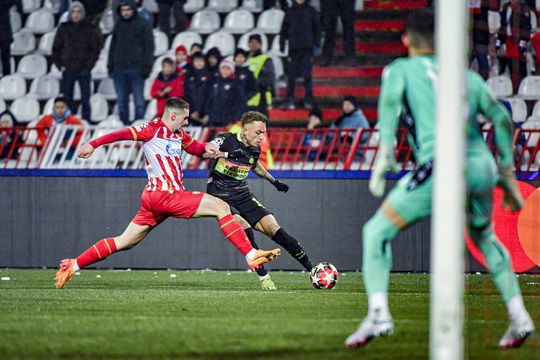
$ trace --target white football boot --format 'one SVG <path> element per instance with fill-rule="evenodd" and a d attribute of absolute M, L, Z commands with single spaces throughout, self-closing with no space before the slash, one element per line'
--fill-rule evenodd
<path fill-rule="evenodd" d="M 518 348 L 524 343 L 528 336 L 532 334 L 535 329 L 534 325 L 531 318 L 529 314 L 525 311 L 518 319 L 511 320 L 508 328 L 503 336 L 499 342 L 499 348 L 503 349 L 514 348 Z"/>
<path fill-rule="evenodd" d="M 391 335 L 394 329 L 392 317 L 391 316 L 385 317 L 370 316 L 368 315 L 360 324 L 357 330 L 346 339 L 345 344 L 348 348 L 354 348 L 362 346 L 366 344 L 376 337 L 381 336 Z"/>

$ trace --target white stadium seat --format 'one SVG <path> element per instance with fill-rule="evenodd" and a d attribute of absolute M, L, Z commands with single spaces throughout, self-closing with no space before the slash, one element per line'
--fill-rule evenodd
<path fill-rule="evenodd" d="M 531 119 L 533 120 L 528 120 L 524 123 L 522 124 L 521 128 L 527 130 L 540 130 L 540 119 Z M 533 132 L 528 139 L 526 146 L 531 147 L 535 147 L 540 139 L 540 132 Z"/>
<path fill-rule="evenodd" d="M 101 80 L 97 90 L 97 93 L 99 93 L 103 95 L 107 100 L 116 100 L 117 97 L 114 85 L 114 80 L 108 77 Z"/>
<path fill-rule="evenodd" d="M 168 36 L 163 32 L 157 29 L 153 29 L 154 43 L 154 56 L 159 56 L 165 53 L 169 48 Z"/>
<path fill-rule="evenodd" d="M 261 12 L 263 9 L 263 0 L 243 0 L 241 9 L 242 8 L 248 10 L 252 12 Z"/>
<path fill-rule="evenodd" d="M 31 52 L 35 49 L 36 45 L 36 41 L 33 33 L 25 29 L 22 29 L 12 35 L 14 39 L 11 45 L 11 55 L 25 55 Z"/>
<path fill-rule="evenodd" d="M 7 100 L 13 100 L 17 98 L 22 97 L 27 92 L 27 88 L 26 83 L 23 77 L 17 74 L 9 75 L 3 76 L 0 80 L 0 98 Z"/>
<path fill-rule="evenodd" d="M 6 110 L 6 105 L 5 101 L 1 98 L 0 99 L 0 112 L 2 112 Z"/>
<path fill-rule="evenodd" d="M 253 14 L 249 11 L 240 9 L 231 12 L 226 16 L 223 29 L 224 30 L 234 34 L 242 34 L 254 28 L 255 23 Z"/>
<path fill-rule="evenodd" d="M 498 76 L 492 77 L 487 80 L 487 84 L 497 98 L 505 98 L 513 95 L 512 83 L 510 77 L 504 75 Z"/>
<path fill-rule="evenodd" d="M 27 95 L 16 99 L 10 106 L 10 110 L 18 121 L 22 123 L 27 123 L 34 120 L 38 118 L 40 114 L 40 108 L 39 103 L 37 99 L 30 95 Z"/>
<path fill-rule="evenodd" d="M 28 55 L 25 55 L 19 62 L 17 70 L 17 73 L 24 77 L 26 79 L 33 79 L 43 75 L 47 73 L 47 63 L 46 59 L 43 55 L 37 54 L 32 54 Z"/>
<path fill-rule="evenodd" d="M 63 78 L 62 77 L 62 74 L 60 70 L 55 66 L 57 65 L 52 64 L 49 73 L 49 75 L 53 76 L 59 79 Z"/>
<path fill-rule="evenodd" d="M 155 79 L 157 75 L 158 74 L 152 73 L 149 77 L 149 78 L 145 80 L 143 93 L 145 100 L 152 100 L 151 93 L 151 88 Z"/>
<path fill-rule="evenodd" d="M 116 129 L 120 129 L 124 127 L 124 125 L 117 115 L 112 114 L 108 116 L 105 120 L 101 121 L 98 125 L 99 128 Z"/>
<path fill-rule="evenodd" d="M 206 53 L 210 48 L 217 47 L 220 51 L 222 56 L 225 57 L 230 55 L 234 53 L 235 45 L 234 35 L 224 31 L 220 31 L 210 35 L 206 40 L 203 51 Z"/>
<path fill-rule="evenodd" d="M 158 5 L 156 1 L 157 0 L 144 0 L 143 3 L 143 8 L 144 8 L 150 12 L 153 13 L 158 13 L 159 11 Z"/>
<path fill-rule="evenodd" d="M 50 98 L 45 104 L 43 108 L 42 114 L 50 114 L 53 112 L 54 108 L 54 102 L 55 98 Z"/>
<path fill-rule="evenodd" d="M 538 102 L 537 100 L 533 108 L 531 115 L 527 119 L 527 123 L 528 121 L 535 122 L 540 122 L 540 99 Z"/>
<path fill-rule="evenodd" d="M 61 2 L 56 0 L 45 0 L 43 5 L 43 9 L 45 9 L 53 13 L 54 14 L 58 14 L 60 11 L 61 6 Z"/>
<path fill-rule="evenodd" d="M 238 0 L 209 0 L 208 6 L 207 9 L 222 13 L 226 13 L 230 12 L 238 7 Z"/>
<path fill-rule="evenodd" d="M 35 97 L 39 100 L 45 100 L 59 96 L 60 90 L 60 83 L 58 79 L 50 75 L 44 75 L 34 79 L 31 84 L 29 93 Z"/>
<path fill-rule="evenodd" d="M 522 123 L 526 121 L 527 117 L 527 106 L 524 100 L 519 98 L 509 98 L 505 100 L 510 103 L 511 107 L 512 115 L 512 121 L 518 123 Z"/>
<path fill-rule="evenodd" d="M 39 10 L 32 12 L 29 16 L 26 21 L 25 28 L 35 34 L 43 34 L 51 31 L 54 29 L 55 25 L 54 15 L 50 11 L 43 9 L 39 9 Z"/>
<path fill-rule="evenodd" d="M 187 31 L 183 31 L 185 32 L 178 33 L 174 38 L 172 43 L 171 50 L 175 51 L 176 47 L 183 45 L 185 46 L 187 51 L 189 52 L 191 47 L 194 43 L 198 43 L 202 45 L 203 43 L 201 35 L 195 32 Z"/>
<path fill-rule="evenodd" d="M 107 7 L 104 12 L 102 18 L 100 19 L 99 26 L 103 34 L 107 34 L 111 33 L 114 27 L 115 22 L 114 19 L 113 10 L 109 7 Z"/>
<path fill-rule="evenodd" d="M 267 34 L 276 34 L 280 32 L 282 23 L 285 15 L 284 11 L 277 9 L 270 9 L 265 11 L 259 16 L 257 26 L 257 30 Z"/>
<path fill-rule="evenodd" d="M 274 67 L 275 72 L 275 76 L 276 80 L 280 78 L 280 77 L 284 75 L 284 66 L 282 61 L 280 57 L 274 56 L 271 55 L 270 58 L 272 59 Z"/>
<path fill-rule="evenodd" d="M 184 11 L 187 13 L 195 13 L 203 9 L 205 5 L 205 0 L 187 0 L 185 4 L 184 5 Z"/>
<path fill-rule="evenodd" d="M 41 7 L 41 0 L 22 0 L 22 9 L 24 14 L 29 14 L 37 10 Z"/>
<path fill-rule="evenodd" d="M 12 7 L 10 10 L 10 21 L 12 34 L 20 30 L 22 25 L 21 15 L 17 12 L 16 7 Z"/>
<path fill-rule="evenodd" d="M 280 39 L 280 35 L 276 35 L 278 36 L 275 36 L 272 42 L 272 45 L 269 52 L 268 51 L 269 55 L 279 56 L 280 57 L 284 57 L 288 56 L 288 42 L 285 43 L 285 48 L 283 52 L 280 49 L 280 44 L 279 46 Z"/>
<path fill-rule="evenodd" d="M 108 77 L 108 67 L 107 58 L 105 57 L 99 57 L 96 63 L 91 71 L 92 79 L 98 80 L 101 79 Z"/>
<path fill-rule="evenodd" d="M 106 119 L 109 114 L 109 109 L 108 102 L 102 94 L 97 93 L 90 96 L 90 101 L 92 121 L 95 122 L 100 122 Z M 79 115 L 82 114 L 82 105 L 79 105 L 78 112 Z"/>
<path fill-rule="evenodd" d="M 52 49 L 54 41 L 56 34 L 56 30 L 55 30 L 48 32 L 41 36 L 37 52 L 43 55 L 48 56 L 52 55 Z"/>
<path fill-rule="evenodd" d="M 157 58 L 154 61 L 150 77 L 157 77 L 157 76 L 162 69 L 162 63 L 163 59 L 168 57 L 169 58 L 173 60 L 174 60 L 174 55 L 169 52 Z"/>
<path fill-rule="evenodd" d="M 63 12 L 58 21 L 58 25 L 59 25 L 68 21 L 69 13 L 70 12 L 67 11 Z"/>
<path fill-rule="evenodd" d="M 518 93 L 518 97 L 527 100 L 536 100 L 540 99 L 540 76 L 527 76 L 521 80 L 519 87 Z"/>
<path fill-rule="evenodd" d="M 203 34 L 209 34 L 220 28 L 220 19 L 218 13 L 214 11 L 207 10 L 203 10 L 194 14 L 191 21 L 190 30 L 191 31 Z"/>
<path fill-rule="evenodd" d="M 491 34 L 495 34 L 498 32 L 501 25 L 501 18 L 499 13 L 495 11 L 488 11 L 488 23 L 489 33 Z"/>
<path fill-rule="evenodd" d="M 149 121 L 153 120 L 157 114 L 157 101 L 156 99 L 152 99 L 147 106 L 145 111 L 144 120 Z"/>
<path fill-rule="evenodd" d="M 242 35 L 238 41 L 237 46 L 238 47 L 247 51 L 249 51 L 249 36 L 253 34 L 259 34 L 261 37 L 261 51 L 265 54 L 268 50 L 268 41 L 267 36 L 263 33 L 259 31 L 255 30 L 249 32 Z"/>

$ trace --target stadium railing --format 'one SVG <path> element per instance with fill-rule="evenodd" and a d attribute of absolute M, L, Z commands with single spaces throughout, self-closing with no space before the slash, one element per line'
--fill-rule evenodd
<path fill-rule="evenodd" d="M 116 129 L 97 126 L 89 126 L 81 127 L 60 125 L 48 130 L 47 138 L 43 145 L 39 140 L 38 129 L 21 127 L 13 128 L 0 128 L 0 169 L 122 169 L 135 170 L 144 169 L 145 163 L 141 143 L 128 141 L 119 142 L 100 147 L 90 159 L 84 160 L 78 159 L 75 155 L 79 146 L 93 138 L 101 136 Z M 324 128 L 311 130 L 302 128 L 268 128 L 268 137 L 274 161 L 274 170 L 371 170 L 378 150 L 379 138 L 378 129 L 334 129 Z M 540 171 L 540 129 L 516 129 L 514 138 L 516 171 L 535 172 Z M 407 141 L 407 135 L 404 129 L 399 129 L 396 138 L 396 158 L 404 171 L 415 168 L 415 161 L 413 152 Z M 187 127 L 188 132 L 195 138 L 204 142 L 212 139 L 226 130 L 222 128 Z M 206 169 L 209 163 L 186 153 L 183 159 L 184 169 Z M 496 154 L 495 138 L 493 129 L 483 130 L 484 137 L 491 151 Z"/>

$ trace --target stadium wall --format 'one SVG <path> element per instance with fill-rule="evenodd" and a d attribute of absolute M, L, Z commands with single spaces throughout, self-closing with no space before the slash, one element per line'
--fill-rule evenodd
<path fill-rule="evenodd" d="M 0 221 L 0 267 L 55 267 L 62 258 L 78 255 L 99 239 L 120 234 L 140 207 L 140 196 L 146 180 L 140 174 L 119 177 L 74 176 L 0 176 L 0 201 L 4 208 Z M 274 213 L 282 227 L 299 239 L 314 262 L 329 261 L 342 270 L 358 270 L 361 265 L 361 228 L 381 203 L 371 196 L 365 179 L 326 176 L 329 178 L 290 178 L 286 180 L 292 189 L 286 194 L 277 192 L 272 185 L 259 179 L 249 179 L 251 188 L 261 202 Z M 245 261 L 222 235 L 215 219 L 182 220 L 170 218 L 150 233 L 145 240 L 132 250 L 119 253 L 96 265 L 103 268 L 176 268 L 245 269 Z M 429 220 L 408 228 L 395 240 L 393 246 L 394 271 L 411 272 L 428 272 L 430 267 Z M 272 269 L 301 270 L 300 266 L 285 253 L 268 267 Z M 186 181 L 186 189 L 205 190 L 205 172 L 195 172 Z M 257 233 L 257 241 L 262 248 L 275 247 L 273 242 Z M 473 271 L 485 270 L 474 260 L 469 257 L 468 270 Z"/>

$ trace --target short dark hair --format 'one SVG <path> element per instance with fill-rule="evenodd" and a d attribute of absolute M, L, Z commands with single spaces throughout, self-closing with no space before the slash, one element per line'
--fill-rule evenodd
<path fill-rule="evenodd" d="M 247 58 L 248 56 L 248 52 L 241 48 L 237 48 L 234 53 L 234 57 L 235 59 L 238 55 L 242 55 Z"/>
<path fill-rule="evenodd" d="M 262 43 L 262 39 L 260 34 L 253 34 L 249 36 L 248 41 L 249 42 L 253 40 L 255 40 L 259 42 L 260 43 Z"/>
<path fill-rule="evenodd" d="M 269 123 L 267 117 L 263 114 L 259 112 L 255 111 L 248 111 L 242 115 L 241 120 L 242 126 L 252 122 L 259 121 L 263 122 L 265 124 Z"/>
<path fill-rule="evenodd" d="M 54 98 L 54 104 L 56 104 L 58 102 L 62 102 L 67 105 L 69 106 L 69 105 L 65 97 L 61 96 Z"/>
<path fill-rule="evenodd" d="M 424 9 L 416 9 L 409 12 L 406 21 L 406 32 L 409 37 L 410 45 L 416 48 L 424 49 L 425 48 L 434 49 L 434 10 L 422 8 Z"/>
<path fill-rule="evenodd" d="M 194 61 L 196 59 L 202 59 L 204 62 L 206 58 L 205 57 L 203 53 L 199 51 L 197 52 L 195 52 L 191 57 L 192 61 Z"/>
<path fill-rule="evenodd" d="M 171 109 L 176 110 L 188 110 L 190 107 L 189 103 L 183 99 L 178 97 L 172 97 L 167 100 L 167 101 L 165 105 L 165 112 L 167 112 Z"/>
<path fill-rule="evenodd" d="M 174 61 L 170 58 L 168 57 L 164 57 L 166 58 L 163 58 L 162 62 L 162 66 L 166 64 L 170 65 L 174 65 Z"/>

